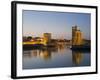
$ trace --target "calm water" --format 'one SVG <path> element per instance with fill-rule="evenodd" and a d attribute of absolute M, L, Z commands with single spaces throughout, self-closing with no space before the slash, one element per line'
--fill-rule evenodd
<path fill-rule="evenodd" d="M 91 65 L 90 61 L 91 63 L 90 58 L 91 58 L 90 56 L 90 52 L 88 51 L 89 52 L 85 51 L 87 52 L 79 51 L 73 51 L 67 46 L 62 45 L 58 46 L 54 48 L 37 49 L 25 50 L 23 52 L 23 69 L 33 69 L 46 68 L 50 68 L 65 67 L 75 67 L 79 66 L 77 67 L 81 66 L 79 67 L 84 66 L 89 66 Z"/>

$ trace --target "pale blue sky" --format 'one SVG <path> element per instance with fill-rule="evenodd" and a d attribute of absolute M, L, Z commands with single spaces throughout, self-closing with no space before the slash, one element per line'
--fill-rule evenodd
<path fill-rule="evenodd" d="M 52 33 L 52 38 L 62 38 L 71 39 L 72 35 L 72 26 L 77 25 L 78 25 L 80 29 L 83 33 L 84 34 L 83 37 L 87 39 L 90 39 L 90 28 L 91 24 L 90 26 L 91 15 L 87 13 L 77 13 L 61 12 L 54 12 L 48 11 L 50 12 L 42 11 L 35 11 L 27 10 L 23 10 L 23 36 L 35 36 L 35 37 L 37 36 L 42 37 L 43 33 Z"/>

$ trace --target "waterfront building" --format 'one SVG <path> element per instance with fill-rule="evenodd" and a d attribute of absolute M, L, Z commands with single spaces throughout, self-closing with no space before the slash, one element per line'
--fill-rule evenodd
<path fill-rule="evenodd" d="M 46 43 L 50 43 L 51 41 L 51 33 L 44 33 L 43 36 L 45 44 Z"/>
<path fill-rule="evenodd" d="M 77 28 L 79 27 L 75 26 L 73 27 L 72 28 L 72 45 L 82 45 L 82 32 Z"/>

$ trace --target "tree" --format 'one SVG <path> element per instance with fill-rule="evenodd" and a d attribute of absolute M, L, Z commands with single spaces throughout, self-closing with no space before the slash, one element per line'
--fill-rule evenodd
<path fill-rule="evenodd" d="M 32 38 L 32 36 L 28 36 L 27 39 L 29 42 Z"/>

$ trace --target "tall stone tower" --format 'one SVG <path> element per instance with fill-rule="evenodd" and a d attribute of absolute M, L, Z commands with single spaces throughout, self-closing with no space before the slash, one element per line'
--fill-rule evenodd
<path fill-rule="evenodd" d="M 82 45 L 82 32 L 77 28 L 79 27 L 75 26 L 73 27 L 72 28 L 72 45 Z"/>
<path fill-rule="evenodd" d="M 43 36 L 45 43 L 47 43 L 47 44 L 51 42 L 51 33 L 44 33 Z"/>

